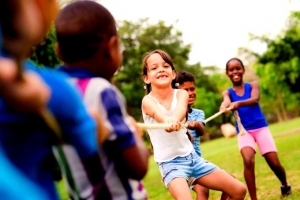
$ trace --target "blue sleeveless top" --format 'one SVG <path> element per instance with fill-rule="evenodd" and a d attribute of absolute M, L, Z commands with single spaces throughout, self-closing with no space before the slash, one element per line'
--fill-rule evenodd
<path fill-rule="evenodd" d="M 245 130 L 252 130 L 268 126 L 268 125 L 262 112 L 259 104 L 258 103 L 250 106 L 244 106 L 237 108 L 242 125 L 244 126 Z M 238 96 L 231 87 L 230 89 L 229 87 L 228 92 L 229 92 L 231 101 L 234 102 L 244 100 L 251 98 L 251 92 L 252 88 L 250 83 L 245 83 L 244 86 L 244 93 L 242 96 Z M 236 125 L 237 133 L 239 133 L 238 127 L 236 122 Z"/>

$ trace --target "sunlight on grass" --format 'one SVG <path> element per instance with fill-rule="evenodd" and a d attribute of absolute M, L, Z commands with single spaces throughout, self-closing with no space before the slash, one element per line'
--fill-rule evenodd
<path fill-rule="evenodd" d="M 237 179 L 244 183 L 242 158 L 238 150 L 237 141 L 237 137 L 227 139 L 222 138 L 200 144 L 205 159 L 209 160 L 230 173 L 236 176 Z M 288 180 L 292 186 L 293 194 L 285 200 L 296 200 L 300 199 L 300 184 L 299 180 L 300 168 L 300 150 L 299 146 L 300 142 L 300 132 L 298 133 L 275 138 L 275 142 L 277 146 L 279 158 L 286 171 Z M 258 151 L 256 155 L 256 175 L 257 193 L 259 199 L 268 200 L 280 199 L 280 183 Z M 150 200 L 167 200 L 172 198 L 161 181 L 161 177 L 157 166 L 151 156 L 150 161 L 149 170 L 144 180 L 144 184 L 149 194 Z M 287 131 L 300 128 L 300 118 L 298 118 L 279 124 L 273 124 L 269 126 L 274 136 L 275 135 Z M 216 200 L 220 198 L 221 192 L 215 191 L 211 191 L 209 200 Z M 245 199 L 250 199 L 248 193 Z M 195 197 L 194 192 L 191 191 L 194 197 Z"/>
<path fill-rule="evenodd" d="M 228 172 L 236 176 L 237 179 L 244 183 L 242 158 L 238 150 L 237 141 L 237 137 L 227 139 L 223 138 L 217 139 L 201 144 L 201 148 L 205 159 L 206 159 L 214 163 Z M 276 143 L 280 160 L 286 171 L 288 180 L 292 186 L 293 195 L 284 199 L 288 200 L 300 200 L 300 184 L 299 180 L 300 168 L 300 150 L 299 146 L 300 142 L 300 132 L 293 134 L 274 138 Z M 256 169 L 255 167 L 258 199 L 269 200 L 273 200 L 280 199 L 280 183 L 258 151 L 256 155 Z M 149 170 L 144 180 L 144 185 L 147 189 L 150 200 L 166 200 L 173 199 L 164 185 L 161 180 L 161 176 L 157 166 L 152 157 L 151 156 L 149 163 Z M 273 135 L 277 135 L 283 132 L 300 128 L 300 117 L 292 120 L 278 124 L 273 124 L 269 126 Z M 61 200 L 67 200 L 68 198 L 63 181 L 56 184 Z M 220 198 L 221 192 L 215 191 L 210 191 L 210 200 L 216 200 Z M 247 194 L 246 199 L 249 200 L 249 195 Z M 194 197 L 195 199 L 195 193 L 191 191 Z"/>

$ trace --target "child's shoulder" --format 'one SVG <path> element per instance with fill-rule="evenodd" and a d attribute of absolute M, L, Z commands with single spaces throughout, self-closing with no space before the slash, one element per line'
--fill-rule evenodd
<path fill-rule="evenodd" d="M 257 80 L 253 80 L 255 81 L 247 82 L 247 84 L 250 84 L 252 86 L 259 86 L 259 82 Z"/>
<path fill-rule="evenodd" d="M 94 77 L 90 79 L 88 85 L 89 90 L 93 90 L 95 92 L 99 92 L 103 91 L 107 89 L 117 90 L 116 87 L 112 86 L 114 85 L 110 83 L 110 82 L 103 78 L 99 77 Z"/>
<path fill-rule="evenodd" d="M 186 90 L 182 89 L 174 89 L 174 92 L 177 92 L 178 95 L 184 94 L 188 94 L 188 92 Z"/>

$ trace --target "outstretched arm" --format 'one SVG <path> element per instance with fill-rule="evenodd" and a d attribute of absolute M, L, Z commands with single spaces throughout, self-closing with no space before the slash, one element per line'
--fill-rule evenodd
<path fill-rule="evenodd" d="M 143 112 L 153 118 L 159 123 L 163 123 L 170 124 L 170 127 L 165 129 L 165 131 L 170 132 L 179 130 L 181 127 L 181 122 L 184 118 L 186 114 L 187 105 L 188 99 L 188 94 L 185 90 L 182 90 L 178 91 L 177 96 L 178 101 L 173 115 L 169 117 L 164 114 L 154 100 L 154 99 L 146 95 L 142 101 L 142 106 Z"/>
<path fill-rule="evenodd" d="M 191 129 L 196 131 L 196 135 L 198 136 L 202 136 L 204 134 L 205 124 L 205 115 L 203 111 L 201 110 L 197 110 L 197 112 L 194 112 L 194 116 L 193 117 L 194 121 L 190 121 L 189 119 L 188 124 L 188 129 Z"/>
<path fill-rule="evenodd" d="M 202 136 L 204 133 L 204 126 L 203 122 L 199 121 L 189 121 L 188 123 L 188 127 L 186 128 L 190 129 L 195 130 L 197 135 L 198 136 Z"/>
<path fill-rule="evenodd" d="M 144 113 L 149 116 L 153 118 L 159 123 L 164 123 L 166 118 L 166 117 L 163 112 L 162 112 L 157 104 L 154 100 L 154 99 L 148 96 L 145 96 L 142 101 L 142 108 Z"/>
<path fill-rule="evenodd" d="M 143 141 L 138 131 L 135 127 L 135 120 L 131 117 L 128 116 L 125 112 L 125 108 L 118 97 L 116 92 L 112 88 L 108 88 L 101 92 L 101 101 L 102 111 L 107 113 L 100 113 L 101 115 L 106 116 L 106 123 L 107 127 L 110 131 L 108 140 L 105 141 L 103 145 L 108 154 L 112 155 L 116 163 L 116 167 L 120 170 L 122 174 L 130 178 L 141 180 L 145 175 L 148 169 L 148 160 L 149 154 L 148 150 Z"/>
<path fill-rule="evenodd" d="M 178 120 L 178 121 L 182 121 L 186 116 L 187 111 L 188 107 L 188 100 L 189 96 L 187 91 L 186 90 L 178 89 L 177 95 L 177 99 L 178 99 L 174 114 L 171 116 L 174 118 Z"/>
<path fill-rule="evenodd" d="M 249 99 L 241 101 L 237 101 L 238 105 L 238 107 L 242 106 L 246 106 L 253 105 L 259 103 L 260 95 L 259 83 L 256 81 L 254 81 L 250 83 L 252 88 L 251 93 L 251 97 Z"/>
<path fill-rule="evenodd" d="M 253 105 L 259 103 L 260 95 L 259 85 L 257 81 L 250 82 L 252 90 L 251 91 L 251 97 L 249 99 L 240 101 L 232 102 L 229 107 L 231 110 L 235 110 L 240 107 L 243 106 L 248 106 Z"/>
<path fill-rule="evenodd" d="M 222 93 L 223 102 L 221 104 L 219 109 L 220 111 L 225 113 L 227 111 L 226 109 L 231 105 L 231 101 L 230 96 L 228 90 L 226 90 L 223 92 Z"/>
<path fill-rule="evenodd" d="M 48 103 L 50 96 L 51 91 L 49 87 L 47 86 L 39 75 L 33 72 L 28 71 L 24 72 L 22 80 L 17 78 L 17 66 L 15 62 L 11 59 L 5 58 L 0 58 L 0 95 L 6 102 L 10 106 L 17 111 L 22 112 L 40 113 L 44 109 L 45 109 Z"/>

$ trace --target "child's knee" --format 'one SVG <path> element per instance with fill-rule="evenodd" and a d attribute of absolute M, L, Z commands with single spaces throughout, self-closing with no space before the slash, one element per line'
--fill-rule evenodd
<path fill-rule="evenodd" d="M 243 159 L 244 165 L 246 168 L 250 168 L 254 167 L 255 162 L 254 157 L 244 157 Z"/>
<path fill-rule="evenodd" d="M 245 195 L 246 195 L 247 189 L 245 185 L 240 182 L 239 184 L 235 189 L 235 199 L 242 199 L 240 200 L 244 199 Z"/>

